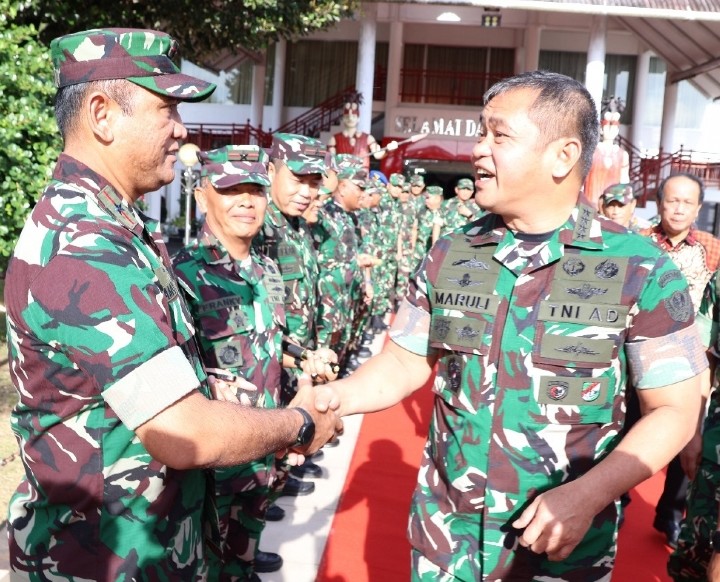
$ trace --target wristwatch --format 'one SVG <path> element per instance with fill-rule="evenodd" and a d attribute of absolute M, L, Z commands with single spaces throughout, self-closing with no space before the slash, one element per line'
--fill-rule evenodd
<path fill-rule="evenodd" d="M 711 547 L 714 553 L 720 553 L 720 531 L 715 531 L 712 533 L 711 540 Z"/>
<path fill-rule="evenodd" d="M 293 409 L 300 412 L 304 421 L 298 432 L 295 442 L 295 446 L 305 447 L 313 441 L 315 433 L 315 424 L 313 419 L 309 413 L 302 408 L 296 407 Z"/>

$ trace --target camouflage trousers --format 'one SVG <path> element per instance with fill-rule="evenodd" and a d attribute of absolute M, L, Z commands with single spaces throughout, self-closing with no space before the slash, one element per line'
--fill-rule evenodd
<path fill-rule="evenodd" d="M 408 290 L 409 280 L 411 272 L 411 256 L 408 249 L 408 254 L 402 257 L 398 264 L 395 286 L 396 296 L 396 306 L 400 304 L 406 295 Z"/>
<path fill-rule="evenodd" d="M 712 534 L 717 528 L 718 502 L 718 493 L 720 485 L 720 466 L 703 458 L 696 477 L 690 484 L 687 497 L 687 513 L 681 525 L 677 549 L 671 554 L 668 563 L 668 573 L 675 582 L 703 581 L 707 580 L 706 572 L 712 553 L 710 542 Z"/>
<path fill-rule="evenodd" d="M 275 479 L 274 456 L 270 455 L 262 460 L 255 461 L 240 466 L 215 470 L 216 482 L 216 501 L 222 544 L 222 557 L 210 552 L 208 580 L 223 582 L 238 582 L 248 580 L 254 571 L 254 560 L 260 537 L 265 525 L 265 514 L 270 503 L 271 490 Z"/>
<path fill-rule="evenodd" d="M 413 549 L 411 553 L 411 572 L 411 582 L 476 582 L 473 578 L 459 577 L 445 571 L 422 555 L 418 550 Z M 504 576 L 500 579 L 482 578 L 483 582 L 611 582 L 611 573 L 607 572 L 600 577 L 585 577 L 585 573 L 578 576 L 570 575 L 566 577 L 551 577 L 543 574 L 529 577 L 525 574 L 518 576 Z"/>
<path fill-rule="evenodd" d="M 344 272 L 338 269 L 333 269 L 322 274 L 318 281 L 318 292 L 319 298 L 316 322 L 316 329 L 317 347 L 330 348 L 340 355 L 344 331 L 348 324 L 350 309 L 350 303 L 345 283 Z"/>
<path fill-rule="evenodd" d="M 397 265 L 396 261 L 385 260 L 382 264 L 373 267 L 372 274 L 374 289 L 374 297 L 372 309 L 372 314 L 381 316 L 392 309 L 395 297 L 395 281 L 397 273 Z"/>

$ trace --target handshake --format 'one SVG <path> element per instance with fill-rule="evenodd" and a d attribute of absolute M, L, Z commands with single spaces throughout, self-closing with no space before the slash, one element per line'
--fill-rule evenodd
<path fill-rule="evenodd" d="M 308 413 L 313 422 L 313 432 L 312 439 L 306 443 L 297 443 L 289 448 L 287 461 L 291 464 L 301 464 L 304 460 L 304 456 L 312 454 L 328 442 L 334 439 L 343 432 L 343 422 L 339 412 L 340 400 L 335 390 L 328 385 L 314 385 L 307 374 L 302 374 L 298 380 L 298 389 L 296 394 L 287 409 L 299 408 Z"/>
<path fill-rule="evenodd" d="M 294 442 L 288 447 L 275 452 L 280 457 L 287 455 L 289 464 L 301 464 L 304 460 L 305 455 L 311 455 L 343 431 L 343 423 L 339 413 L 340 400 L 335 389 L 321 385 L 315 386 L 310 375 L 305 372 L 298 379 L 298 388 L 295 396 L 288 406 L 288 410 L 295 408 L 302 409 L 303 423 Z M 250 407 L 263 407 L 263 395 L 264 391 L 245 379 L 226 370 L 215 368 L 208 368 L 209 381 L 214 399 Z M 301 415 L 294 413 L 287 418 L 294 419 Z M 333 375 L 329 379 L 335 379 Z"/>

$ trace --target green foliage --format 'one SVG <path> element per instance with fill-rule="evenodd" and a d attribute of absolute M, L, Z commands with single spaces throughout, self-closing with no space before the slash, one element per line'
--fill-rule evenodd
<path fill-rule="evenodd" d="M 280 38 L 293 39 L 330 26 L 351 15 L 359 5 L 359 0 L 154 0 L 108 0 L 88 1 L 26 0 L 18 17 L 19 21 L 35 24 L 41 32 L 41 39 L 47 43 L 53 38 L 70 32 L 99 27 L 133 27 L 158 29 L 169 33 L 180 42 L 182 57 L 201 64 L 205 58 L 225 49 L 254 51 L 263 49 L 271 42 Z"/>
<path fill-rule="evenodd" d="M 16 10 L 16 3 L 6 0 L 0 0 L 0 273 L 4 271 L 5 266 L 28 214 L 49 179 L 61 145 L 53 114 L 52 101 L 55 93 L 52 70 L 47 48 L 38 42 L 35 28 L 30 25 L 14 25 L 11 20 Z"/>

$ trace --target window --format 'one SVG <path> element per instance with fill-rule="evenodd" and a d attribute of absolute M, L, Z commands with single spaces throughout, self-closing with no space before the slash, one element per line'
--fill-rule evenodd
<path fill-rule="evenodd" d="M 514 64 L 514 50 L 485 47 L 459 47 L 407 44 L 404 48 L 401 88 L 401 101 L 408 103 L 431 103 L 476 106 L 481 105 L 484 92 L 496 81 L 512 75 Z"/>

